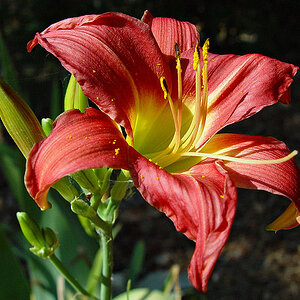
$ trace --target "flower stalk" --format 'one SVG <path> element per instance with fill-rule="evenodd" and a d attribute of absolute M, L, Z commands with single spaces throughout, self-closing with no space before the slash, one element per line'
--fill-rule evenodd
<path fill-rule="evenodd" d="M 101 290 L 100 299 L 103 300 L 111 300 L 112 296 L 112 282 L 113 258 L 113 242 L 112 229 L 112 225 L 110 225 L 107 229 L 103 230 L 103 228 L 99 233 L 101 237 L 102 257 L 102 262 L 101 283 L 101 287 L 100 285 Z"/>
<path fill-rule="evenodd" d="M 60 260 L 59 260 L 55 254 L 52 254 L 52 255 L 48 257 L 51 262 L 64 277 L 72 286 L 73 288 L 83 295 L 89 297 L 89 299 L 98 300 L 100 300 L 98 298 L 92 295 L 81 286 L 80 284 L 70 273 L 64 266 Z"/>

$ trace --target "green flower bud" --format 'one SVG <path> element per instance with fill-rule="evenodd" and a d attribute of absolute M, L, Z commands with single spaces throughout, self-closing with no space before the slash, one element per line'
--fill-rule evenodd
<path fill-rule="evenodd" d="M 50 228 L 40 229 L 36 222 L 30 218 L 28 214 L 24 212 L 17 212 L 17 218 L 19 222 L 22 231 L 25 237 L 28 241 L 33 247 L 29 249 L 35 254 L 43 258 L 47 258 L 53 254 L 55 250 L 59 245 L 57 237 L 57 234 L 53 232 Z"/>
<path fill-rule="evenodd" d="M 57 235 L 53 230 L 47 227 L 47 228 L 42 229 L 43 236 L 47 246 L 51 249 L 52 253 L 53 253 L 55 249 L 59 246 Z"/>
<path fill-rule="evenodd" d="M 53 126 L 53 120 L 49 118 L 43 118 L 41 124 L 42 122 L 42 128 L 46 136 L 47 136 L 51 133 Z"/>
<path fill-rule="evenodd" d="M 121 170 L 121 172 L 118 177 L 111 190 L 110 194 L 112 199 L 117 202 L 122 200 L 125 196 L 128 188 L 130 175 L 129 176 L 129 172 L 124 170 Z"/>
<path fill-rule="evenodd" d="M 71 208 L 73 212 L 79 215 L 87 218 L 92 220 L 93 219 L 97 216 L 97 214 L 96 212 L 88 203 L 81 199 L 77 198 L 71 202 Z"/>
<path fill-rule="evenodd" d="M 70 202 L 79 197 L 79 193 L 77 189 L 71 184 L 68 178 L 69 177 L 63 177 L 63 178 L 59 180 L 59 181 L 52 185 L 52 187 L 58 191 L 63 198 L 69 202 Z"/>
<path fill-rule="evenodd" d="M 88 98 L 84 95 L 80 86 L 73 75 L 71 75 L 68 86 L 66 92 L 64 102 L 64 107 L 65 111 L 71 109 L 78 109 L 82 112 L 86 111 L 85 110 L 88 106 Z"/>
<path fill-rule="evenodd" d="M 21 97 L 8 85 L 4 81 L 0 81 L 0 117 L 2 121 L 8 132 L 13 139 L 23 155 L 27 158 L 28 155 L 33 145 L 46 137 L 39 122 L 33 112 Z"/>
<path fill-rule="evenodd" d="M 45 243 L 41 229 L 39 227 L 35 221 L 31 219 L 27 213 L 23 212 L 17 212 L 17 218 L 21 228 L 23 234 L 27 240 L 34 248 L 31 249 L 40 249 L 44 247 Z"/>
<path fill-rule="evenodd" d="M 110 179 L 113 169 L 107 169 L 105 175 L 103 177 L 101 184 L 101 195 L 103 195 L 108 191 L 110 184 Z"/>
<path fill-rule="evenodd" d="M 72 178 L 83 188 L 88 190 L 88 191 L 92 193 L 96 193 L 99 189 L 98 179 L 95 173 L 92 169 L 87 169 L 71 174 Z"/>

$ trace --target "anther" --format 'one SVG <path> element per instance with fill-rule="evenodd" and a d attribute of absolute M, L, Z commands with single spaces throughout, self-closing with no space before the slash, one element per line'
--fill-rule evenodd
<path fill-rule="evenodd" d="M 161 87 L 164 93 L 164 99 L 167 99 L 168 93 L 169 93 L 167 84 L 165 79 L 166 78 L 162 76 L 161 78 L 160 76 L 160 81 Z"/>
<path fill-rule="evenodd" d="M 203 52 L 203 59 L 204 63 L 207 63 L 208 61 L 208 57 L 209 43 L 209 39 L 206 39 L 206 40 L 202 48 Z"/>
<path fill-rule="evenodd" d="M 180 60 L 180 48 L 178 44 L 176 42 L 174 46 L 175 50 L 175 55 L 176 59 L 179 58 Z"/>
<path fill-rule="evenodd" d="M 197 68 L 197 67 L 200 62 L 200 55 L 199 51 L 198 42 L 195 47 L 195 49 L 193 57 L 193 68 L 196 72 Z"/>

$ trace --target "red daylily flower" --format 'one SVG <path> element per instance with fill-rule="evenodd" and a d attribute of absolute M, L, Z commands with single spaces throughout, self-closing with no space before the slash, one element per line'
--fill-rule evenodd
<path fill-rule="evenodd" d="M 75 76 L 86 96 L 101 109 L 88 108 L 83 114 L 76 110 L 68 111 L 59 116 L 49 137 L 34 146 L 28 159 L 25 179 L 28 190 L 41 208 L 48 208 L 47 193 L 51 185 L 64 176 L 83 169 L 108 167 L 128 169 L 133 180 L 145 200 L 171 218 L 178 230 L 197 243 L 189 268 L 189 278 L 195 288 L 206 292 L 208 279 L 226 241 L 235 215 L 237 196 L 236 187 L 260 189 L 286 196 L 292 201 L 293 217 L 288 217 L 283 228 L 296 226 L 300 208 L 299 171 L 292 158 L 296 152 L 290 153 L 285 144 L 270 137 L 260 137 L 232 134 L 216 134 L 227 125 L 240 121 L 256 113 L 264 107 L 278 102 L 289 103 L 289 87 L 297 70 L 295 66 L 256 54 L 242 56 L 232 55 L 219 55 L 208 53 L 208 40 L 200 50 L 198 46 L 199 36 L 194 25 L 167 18 L 153 18 L 147 11 L 141 21 L 119 13 L 110 13 L 67 19 L 52 25 L 28 43 L 28 52 L 38 43 L 59 59 L 64 67 Z M 117 124 L 124 127 L 127 135 L 125 140 Z"/>

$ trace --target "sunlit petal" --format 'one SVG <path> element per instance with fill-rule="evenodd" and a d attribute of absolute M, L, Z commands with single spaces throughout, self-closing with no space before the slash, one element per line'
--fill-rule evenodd
<path fill-rule="evenodd" d="M 89 107 L 84 114 L 77 110 L 70 110 L 62 114 L 56 121 L 53 129 L 50 135 L 44 140 L 34 146 L 28 158 L 25 179 L 26 186 L 30 194 L 42 209 L 47 208 L 47 194 L 50 187 L 61 178 L 67 175 L 84 169 L 109 167 L 118 169 L 120 168 L 127 169 L 127 144 L 115 123 L 106 115 L 100 111 Z"/>
<path fill-rule="evenodd" d="M 132 147 L 129 151 L 129 170 L 136 186 L 147 202 L 166 214 L 174 223 L 177 230 L 184 233 L 188 237 L 196 242 L 196 247 L 189 268 L 189 277 L 194 287 L 202 291 L 206 291 L 208 280 L 218 257 L 228 237 L 235 213 L 236 205 L 236 190 L 226 171 L 213 161 L 208 161 L 192 168 L 189 172 L 181 174 L 171 174 L 156 165 L 137 153 Z"/>

